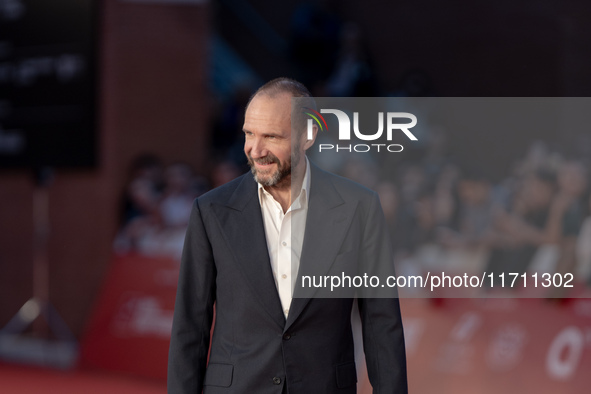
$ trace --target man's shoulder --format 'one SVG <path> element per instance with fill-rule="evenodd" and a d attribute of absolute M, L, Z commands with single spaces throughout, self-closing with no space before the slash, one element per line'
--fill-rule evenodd
<path fill-rule="evenodd" d="M 376 195 L 376 192 L 361 184 L 350 179 L 344 177 L 324 170 L 313 164 L 314 171 L 312 176 L 316 175 L 319 179 L 318 180 L 323 183 L 330 183 L 343 197 L 356 198 L 371 198 Z"/>
<path fill-rule="evenodd" d="M 247 188 L 256 190 L 256 183 L 252 177 L 252 173 L 248 172 L 240 176 L 225 184 L 211 190 L 198 197 L 196 200 L 201 205 L 208 205 L 212 203 L 228 203 L 232 198 L 238 188 L 246 186 Z"/>

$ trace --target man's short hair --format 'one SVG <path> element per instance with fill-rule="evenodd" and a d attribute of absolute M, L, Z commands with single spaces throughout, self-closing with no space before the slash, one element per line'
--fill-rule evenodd
<path fill-rule="evenodd" d="M 290 78 L 284 77 L 279 77 L 268 82 L 261 86 L 249 99 L 245 109 L 247 109 L 253 99 L 258 95 L 266 95 L 270 97 L 275 97 L 280 94 L 287 93 L 292 97 L 301 98 L 306 98 L 297 102 L 297 108 L 293 108 L 292 115 L 296 119 L 292 119 L 292 123 L 296 126 L 297 130 L 303 132 L 306 127 L 306 117 L 304 114 L 304 109 L 307 108 L 317 109 L 316 103 L 309 90 L 300 82 Z"/>
<path fill-rule="evenodd" d="M 289 93 L 293 97 L 311 97 L 311 94 L 307 88 L 300 82 L 290 78 L 284 77 L 280 77 L 272 80 L 266 83 L 259 88 L 250 98 L 248 104 L 257 94 L 266 94 L 272 97 L 282 93 Z"/>

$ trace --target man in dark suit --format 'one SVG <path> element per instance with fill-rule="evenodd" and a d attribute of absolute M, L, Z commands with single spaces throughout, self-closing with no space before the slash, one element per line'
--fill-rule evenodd
<path fill-rule="evenodd" d="M 303 394 L 356 393 L 356 372 L 351 321 L 353 298 L 326 298 L 312 290 L 294 286 L 303 275 L 338 275 L 346 270 L 355 270 L 360 261 L 376 260 L 392 262 L 383 213 L 376 193 L 346 179 L 327 173 L 309 162 L 304 153 L 314 143 L 299 126 L 292 136 L 291 115 L 291 97 L 310 97 L 307 88 L 295 81 L 281 77 L 268 83 L 257 91 L 247 106 L 244 125 L 245 151 L 252 171 L 202 196 L 195 201 L 186 238 L 181 265 L 169 357 L 168 394 L 186 393 Z M 375 393 L 407 393 L 405 350 L 398 298 L 358 298 L 358 304 L 363 330 L 363 341 L 369 378 Z M 216 306 L 215 325 L 208 362 L 214 302 Z"/>

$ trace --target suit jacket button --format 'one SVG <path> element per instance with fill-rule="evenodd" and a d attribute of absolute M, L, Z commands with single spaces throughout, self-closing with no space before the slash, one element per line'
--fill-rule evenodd
<path fill-rule="evenodd" d="M 281 383 L 281 379 L 279 377 L 275 377 L 273 378 L 273 382 L 275 385 L 279 385 Z"/>
<path fill-rule="evenodd" d="M 291 337 L 292 336 L 288 333 L 285 333 L 283 337 L 284 340 L 289 340 Z"/>

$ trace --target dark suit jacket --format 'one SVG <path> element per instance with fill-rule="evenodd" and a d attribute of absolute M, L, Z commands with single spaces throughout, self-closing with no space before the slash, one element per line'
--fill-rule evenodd
<path fill-rule="evenodd" d="M 298 298 L 296 289 L 287 320 L 284 316 L 271 269 L 256 183 L 249 173 L 202 196 L 195 201 L 183 251 L 169 355 L 168 394 L 187 393 L 232 393 L 251 394 L 280 393 L 286 383 L 290 394 L 356 393 L 356 375 L 351 322 L 352 298 Z M 330 174 L 311 164 L 311 182 L 306 229 L 300 262 L 300 274 L 339 274 L 340 268 L 365 259 L 369 250 L 391 260 L 388 236 L 377 194 L 353 182 Z M 363 331 L 363 341 L 370 381 L 375 393 L 407 393 L 405 351 L 398 299 L 358 299 Z M 216 303 L 216 319 L 208 365 L 207 360 L 214 303 Z"/>

